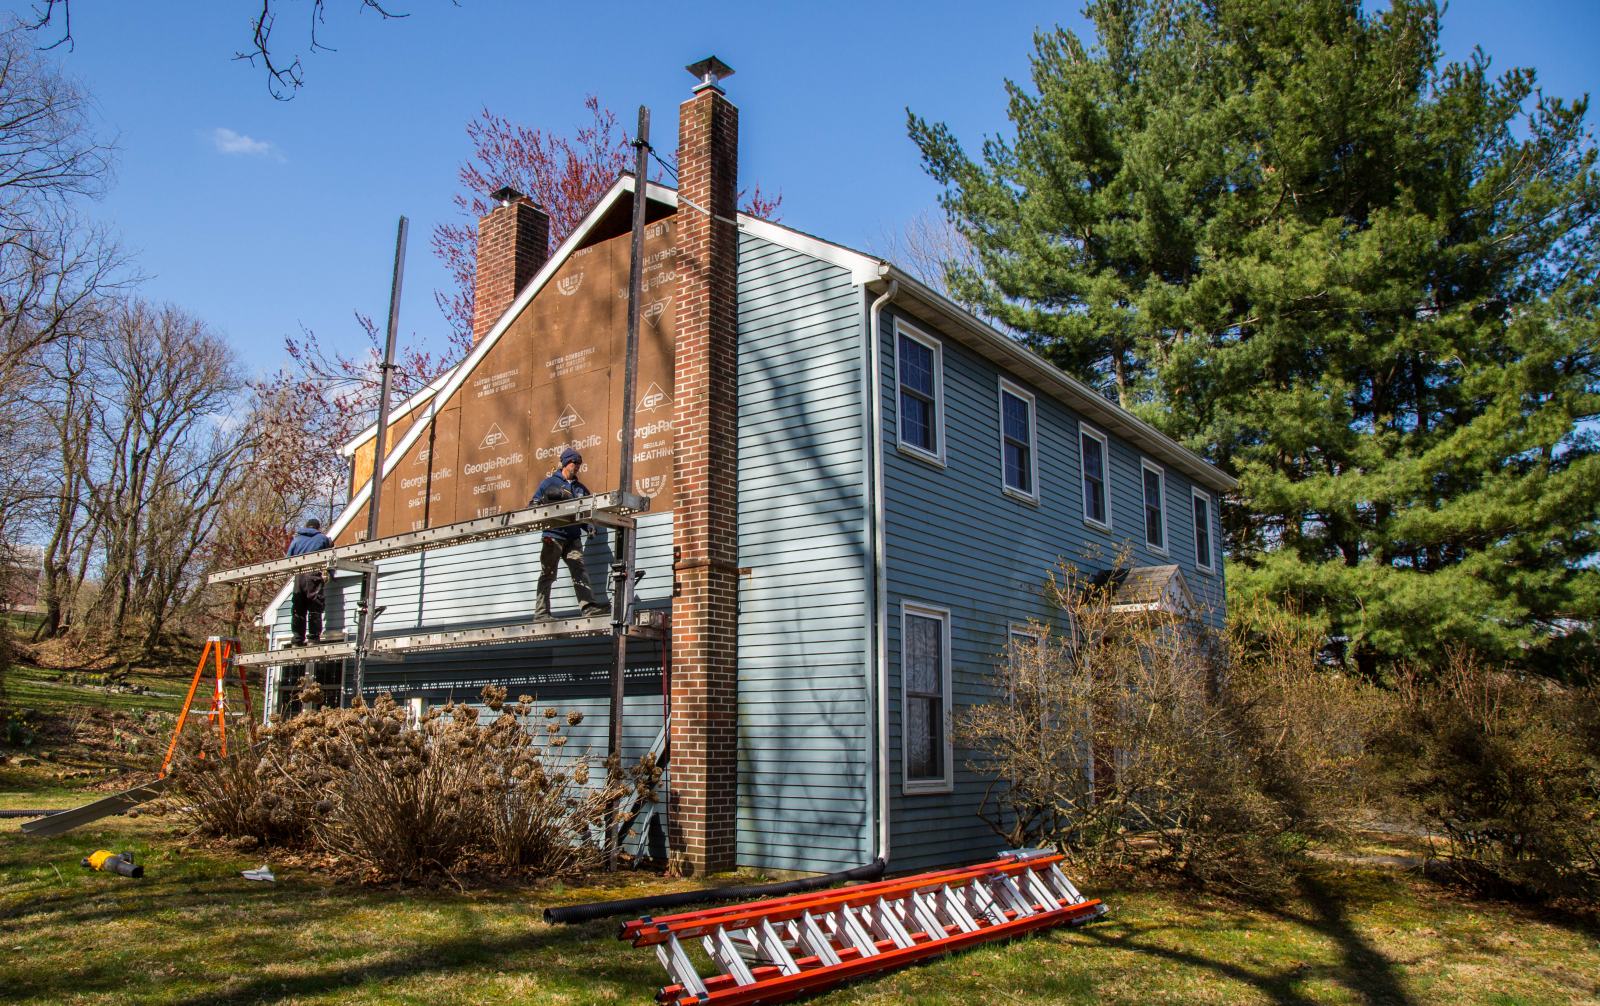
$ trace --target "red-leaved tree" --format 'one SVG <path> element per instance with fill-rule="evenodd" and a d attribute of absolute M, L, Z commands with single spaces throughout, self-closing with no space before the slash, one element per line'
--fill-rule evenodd
<path fill-rule="evenodd" d="M 432 235 L 432 248 L 455 282 L 452 289 L 435 291 L 435 298 L 450 327 L 451 347 L 463 353 L 472 346 L 478 219 L 490 211 L 489 194 L 507 185 L 529 196 L 550 215 L 550 250 L 560 245 L 621 174 L 634 170 L 635 154 L 629 133 L 619 125 L 617 116 L 592 95 L 584 101 L 590 119 L 569 137 L 515 123 L 486 109 L 465 127 L 474 152 L 458 169 L 460 188 L 453 200 L 465 219 L 438 224 Z M 742 212 L 776 221 L 783 196 L 766 197 L 757 184 L 741 196 Z M 669 157 L 656 153 L 657 180 L 661 169 L 676 174 Z"/>

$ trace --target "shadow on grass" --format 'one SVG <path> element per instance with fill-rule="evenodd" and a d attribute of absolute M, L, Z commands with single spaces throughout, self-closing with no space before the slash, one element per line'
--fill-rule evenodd
<path fill-rule="evenodd" d="M 1199 952 L 1163 946 L 1152 939 L 1161 932 L 1194 927 L 1113 921 L 1083 928 L 1082 935 L 1101 947 L 1160 959 L 1187 967 L 1208 971 L 1254 989 L 1273 1002 L 1287 1006 L 1307 1006 L 1318 1001 L 1301 990 L 1308 982 L 1328 980 L 1348 990 L 1358 1001 L 1377 1006 L 1410 1006 L 1415 1002 L 1406 990 L 1398 965 L 1361 934 L 1350 918 L 1347 901 L 1321 880 L 1309 875 L 1301 877 L 1301 892 L 1308 914 L 1270 910 L 1270 915 L 1323 937 L 1334 945 L 1340 958 L 1337 964 L 1298 963 L 1289 967 L 1253 967 L 1234 961 L 1219 959 Z M 1249 926 L 1248 917 L 1240 917 L 1236 926 Z"/>
<path fill-rule="evenodd" d="M 66 966 L 42 966 L 12 970 L 6 983 L 6 999 L 56 1003 L 82 997 L 119 995 L 135 1001 L 158 993 L 160 1001 L 195 1006 L 221 1006 L 327 996 L 338 999 L 372 983 L 467 975 L 487 981 L 502 973 L 538 974 L 564 984 L 620 983 L 629 988 L 652 990 L 662 982 L 654 958 L 617 944 L 612 921 L 577 927 L 549 927 L 531 920 L 517 932 L 485 932 L 483 913 L 494 911 L 494 902 L 462 902 L 453 898 L 419 899 L 416 892 L 342 892 L 335 889 L 258 886 L 229 882 L 198 890 L 195 882 L 174 879 L 167 890 L 146 886 L 42 899 L 7 917 L 50 932 L 107 929 L 141 914 L 161 927 L 154 934 L 144 925 L 140 944 L 111 956 L 97 954 Z M 449 918 L 434 935 L 411 928 L 380 933 L 360 930 L 358 917 L 413 912 L 421 907 Z"/>

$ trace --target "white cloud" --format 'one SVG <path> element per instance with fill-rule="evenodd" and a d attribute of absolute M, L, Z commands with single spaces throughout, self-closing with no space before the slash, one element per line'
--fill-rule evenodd
<path fill-rule="evenodd" d="M 225 127 L 219 127 L 213 131 L 211 137 L 213 145 L 218 152 L 225 155 L 258 156 L 270 156 L 282 161 L 282 157 L 272 143 L 254 138 Z"/>

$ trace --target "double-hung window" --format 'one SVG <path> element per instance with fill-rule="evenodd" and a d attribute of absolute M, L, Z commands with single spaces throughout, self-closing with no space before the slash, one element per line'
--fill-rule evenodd
<path fill-rule="evenodd" d="M 906 603 L 902 605 L 902 653 L 904 788 L 906 792 L 948 792 L 953 785 L 952 764 L 953 748 L 948 728 L 951 691 L 949 614 L 947 610 Z"/>
<path fill-rule="evenodd" d="M 1197 489 L 1192 489 L 1192 505 L 1194 521 L 1194 537 L 1196 556 L 1196 565 L 1199 570 L 1206 572 L 1214 572 L 1212 533 L 1211 500 L 1209 495 Z"/>
<path fill-rule="evenodd" d="M 898 324 L 896 343 L 896 377 L 898 389 L 898 445 L 903 449 L 937 462 L 943 463 L 942 408 L 942 365 L 940 344 L 935 340 L 902 324 Z"/>
<path fill-rule="evenodd" d="M 1147 545 L 1155 551 L 1166 552 L 1167 530 L 1164 503 L 1164 469 L 1145 459 L 1142 464 L 1143 496 Z"/>
<path fill-rule="evenodd" d="M 1087 523 L 1109 530 L 1111 526 L 1108 473 L 1109 469 L 1109 445 L 1106 437 L 1098 431 L 1080 424 L 1080 459 L 1083 494 L 1083 506 L 1084 518 Z"/>
<path fill-rule="evenodd" d="M 1001 465 L 1003 488 L 1007 492 L 1037 503 L 1039 497 L 1037 472 L 1036 409 L 1034 396 L 1008 381 L 1001 379 L 999 392 Z"/>

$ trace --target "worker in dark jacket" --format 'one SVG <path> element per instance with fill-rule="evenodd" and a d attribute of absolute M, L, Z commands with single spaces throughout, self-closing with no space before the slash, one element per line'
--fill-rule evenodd
<path fill-rule="evenodd" d="M 307 629 L 309 619 L 309 639 L 312 644 L 320 643 L 325 607 L 324 578 L 321 570 L 306 570 L 296 574 L 292 598 L 291 617 L 292 646 L 306 645 L 308 637 Z M 295 532 L 286 554 L 289 558 L 333 547 L 333 541 L 320 530 L 320 522 L 313 518 Z"/>
<path fill-rule="evenodd" d="M 584 533 L 594 534 L 593 525 L 573 524 L 544 530 L 542 537 L 541 558 L 541 574 L 537 582 L 535 618 L 550 619 L 550 592 L 557 574 L 558 562 L 564 561 L 571 576 L 574 592 L 585 617 L 608 613 L 611 607 L 603 600 L 597 600 L 591 587 L 584 561 Z M 589 495 L 590 491 L 578 478 L 578 472 L 583 462 L 580 452 L 570 447 L 562 450 L 559 469 L 548 476 L 540 483 L 528 505 L 541 505 Z"/>

